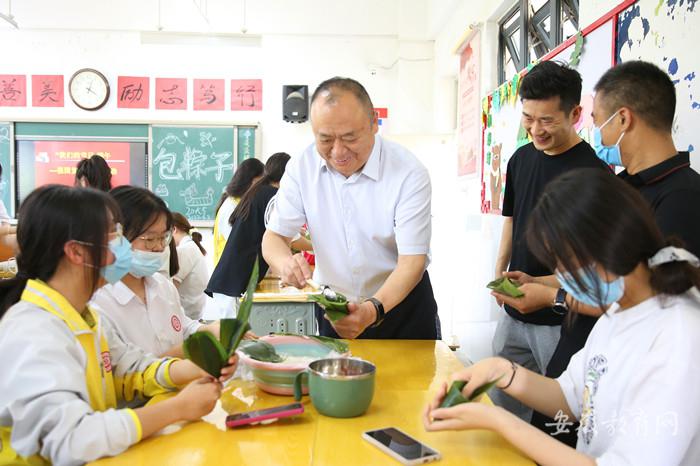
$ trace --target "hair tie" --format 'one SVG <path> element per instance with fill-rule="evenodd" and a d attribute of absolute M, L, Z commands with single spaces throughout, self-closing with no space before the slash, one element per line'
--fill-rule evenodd
<path fill-rule="evenodd" d="M 687 262 L 694 267 L 700 267 L 700 259 L 690 252 L 682 248 L 672 246 L 668 246 L 661 249 L 652 257 L 648 261 L 648 265 L 651 269 L 660 265 L 672 262 Z"/>

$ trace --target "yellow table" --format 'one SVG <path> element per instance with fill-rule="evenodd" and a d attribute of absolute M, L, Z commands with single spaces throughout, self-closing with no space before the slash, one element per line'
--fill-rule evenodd
<path fill-rule="evenodd" d="M 347 419 L 330 418 L 318 414 L 307 396 L 303 400 L 305 413 L 297 418 L 284 419 L 270 425 L 238 428 L 224 432 L 205 422 L 191 423 L 176 433 L 145 440 L 117 457 L 100 460 L 92 464 L 101 466 L 120 465 L 134 466 L 147 465 L 189 466 L 204 465 L 353 465 L 399 465 L 396 461 L 361 438 L 362 431 L 392 426 L 396 427 L 439 451 L 442 455 L 441 465 L 534 465 L 498 435 L 487 431 L 469 431 L 428 433 L 422 426 L 421 413 L 441 382 L 463 366 L 442 341 L 357 340 L 350 343 L 351 354 L 373 362 L 377 367 L 375 396 L 367 413 L 357 418 Z M 275 396 L 256 390 L 257 399 L 251 410 L 294 402 L 291 397 Z M 233 400 L 228 389 L 222 399 L 225 409 L 244 410 L 242 403 Z M 235 381 L 231 384 L 251 391 L 250 382 Z"/>

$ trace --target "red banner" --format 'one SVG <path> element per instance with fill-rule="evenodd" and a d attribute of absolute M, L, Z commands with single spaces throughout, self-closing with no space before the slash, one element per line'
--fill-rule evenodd
<path fill-rule="evenodd" d="M 145 109 L 149 108 L 149 83 L 150 81 L 148 77 L 142 77 L 118 76 L 117 103 L 118 108 L 128 108 Z"/>
<path fill-rule="evenodd" d="M 126 142 L 92 142 L 70 141 L 35 141 L 34 145 L 35 151 L 35 187 L 53 183 L 72 186 L 74 182 L 77 165 L 81 159 L 88 158 L 95 154 L 102 156 L 107 161 L 112 173 L 112 187 L 130 183 L 130 145 Z"/>
<path fill-rule="evenodd" d="M 13 107 L 25 107 L 27 102 L 26 97 L 26 75 L 0 75 L 0 106 Z"/>
<path fill-rule="evenodd" d="M 64 107 L 64 80 L 63 75 L 32 75 L 32 107 Z"/>
<path fill-rule="evenodd" d="M 183 78 L 156 78 L 156 109 L 161 110 L 187 110 L 187 79 Z"/>
<path fill-rule="evenodd" d="M 231 110 L 238 111 L 262 111 L 262 79 L 250 79 L 248 80 L 231 80 Z"/>

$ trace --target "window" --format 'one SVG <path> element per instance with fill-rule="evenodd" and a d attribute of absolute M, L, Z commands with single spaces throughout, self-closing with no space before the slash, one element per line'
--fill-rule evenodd
<path fill-rule="evenodd" d="M 499 24 L 499 80 L 502 82 L 527 66 L 530 61 L 539 59 L 578 31 L 579 0 L 518 0 L 516 5 L 503 17 Z"/>

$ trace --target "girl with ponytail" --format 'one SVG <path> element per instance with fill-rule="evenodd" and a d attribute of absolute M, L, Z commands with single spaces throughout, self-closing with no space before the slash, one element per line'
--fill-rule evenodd
<path fill-rule="evenodd" d="M 467 396 L 484 382 L 495 381 L 498 388 L 539 412 L 554 419 L 565 429 L 577 420 L 581 423 L 575 450 L 500 408 L 479 403 L 467 403 L 444 409 L 437 408 L 445 394 L 445 385 L 425 412 L 424 421 L 427 430 L 487 428 L 497 431 L 539 464 L 645 464 L 684 465 L 697 464 L 700 457 L 700 345 L 699 260 L 673 239 L 665 240 L 656 225 L 650 208 L 640 194 L 621 180 L 594 168 L 570 171 L 549 184 L 531 215 L 527 237 L 529 247 L 541 262 L 555 270 L 561 285 L 580 302 L 600 307 L 604 312 L 593 328 L 583 349 L 574 355 L 564 373 L 557 379 L 548 378 L 502 358 L 489 358 L 455 374 L 452 379 L 468 381 L 462 392 Z"/>
<path fill-rule="evenodd" d="M 256 256 L 258 256 L 261 280 L 270 266 L 262 258 L 261 244 L 265 228 L 265 212 L 276 193 L 290 157 L 287 153 L 275 153 L 267 160 L 262 178 L 255 182 L 241 199 L 229 219 L 232 229 L 220 259 L 204 292 L 214 297 L 222 317 L 232 314 L 235 298 L 240 297 L 246 287 Z"/>
<path fill-rule="evenodd" d="M 185 216 L 175 211 L 173 215 L 173 239 L 176 246 L 179 266 L 179 270 L 173 277 L 173 282 L 177 288 L 180 296 L 180 300 L 186 315 L 192 319 L 197 320 L 201 318 L 206 302 L 204 291 L 209 278 L 206 263 L 204 257 L 207 253 L 202 244 L 202 235 L 197 231 L 193 231 L 193 227 Z"/>

